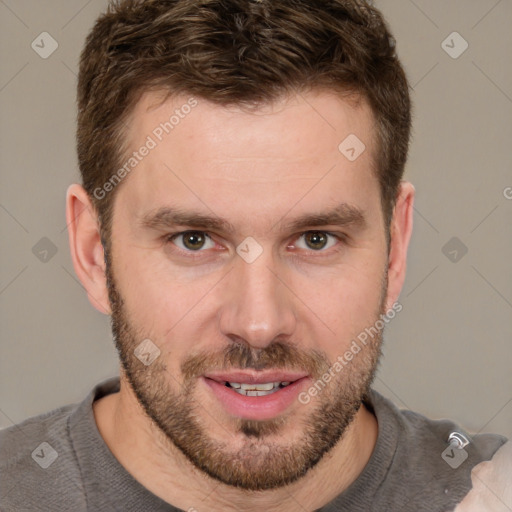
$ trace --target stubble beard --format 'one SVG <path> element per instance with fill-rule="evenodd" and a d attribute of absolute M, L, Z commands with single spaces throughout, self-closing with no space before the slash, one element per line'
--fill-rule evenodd
<path fill-rule="evenodd" d="M 215 439 L 201 415 L 217 427 L 216 419 L 202 411 L 202 406 L 193 396 L 199 378 L 208 370 L 257 369 L 282 369 L 307 371 L 316 383 L 332 366 L 323 353 L 315 351 L 306 352 L 289 343 L 277 340 L 261 350 L 251 349 L 247 343 L 232 343 L 219 353 L 206 352 L 187 357 L 181 364 L 182 385 L 168 371 L 164 353 L 149 366 L 145 366 L 134 355 L 135 348 L 148 337 L 131 325 L 125 306 L 114 279 L 112 266 L 106 255 L 108 292 L 112 311 L 111 319 L 113 336 L 126 379 L 146 414 L 163 434 L 163 439 L 178 449 L 194 466 L 222 483 L 249 491 L 260 491 L 274 489 L 297 481 L 319 462 L 342 438 L 368 394 L 376 373 L 381 352 L 382 330 L 356 356 L 318 395 L 314 406 L 308 415 L 301 414 L 298 419 L 284 415 L 266 421 L 235 419 L 227 428 L 232 429 L 239 445 L 239 437 L 243 436 L 242 447 L 235 450 L 227 442 Z M 302 429 L 301 439 L 286 443 L 286 430 L 291 424 Z M 387 275 L 383 282 L 380 309 L 374 321 L 385 312 Z"/>

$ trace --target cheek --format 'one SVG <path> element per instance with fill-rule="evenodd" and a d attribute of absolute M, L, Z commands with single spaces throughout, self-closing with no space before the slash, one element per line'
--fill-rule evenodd
<path fill-rule="evenodd" d="M 132 327 L 145 336 L 156 341 L 160 348 L 165 351 L 171 351 L 179 359 L 181 353 L 189 351 L 192 343 L 197 341 L 198 336 L 215 312 L 214 310 L 219 307 L 219 303 L 212 300 L 215 295 L 212 291 L 220 277 L 216 274 L 194 278 L 178 270 L 171 270 L 168 263 L 159 258 L 148 259 L 135 251 L 128 257 L 120 258 L 119 264 L 120 272 L 116 272 L 116 282 L 125 304 L 125 311 Z"/>
<path fill-rule="evenodd" d="M 175 300 L 176 295 L 183 295 L 183 291 L 178 291 L 175 287 L 171 287 L 166 279 L 160 264 L 147 258 L 147 252 L 131 247 L 127 247 L 122 251 L 118 249 L 114 259 L 113 270 L 116 285 L 124 303 L 125 312 L 132 326 L 145 331 L 150 330 L 155 333 L 159 331 L 158 326 L 165 318 L 170 322 L 170 316 L 179 315 L 181 302 Z"/>
<path fill-rule="evenodd" d="M 302 310 L 305 316 L 304 320 L 305 328 L 313 330 L 312 336 L 316 346 L 334 357 L 343 352 L 344 348 L 366 328 L 372 326 L 378 318 L 383 298 L 383 272 L 377 271 L 376 265 L 374 269 L 348 267 L 336 273 L 330 273 L 321 279 L 311 280 L 303 280 L 302 287 L 311 291 L 300 296 L 304 304 Z M 309 288 L 315 282 L 314 292 Z"/>

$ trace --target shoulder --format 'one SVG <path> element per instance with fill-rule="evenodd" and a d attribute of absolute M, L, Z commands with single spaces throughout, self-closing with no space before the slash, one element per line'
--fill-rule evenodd
<path fill-rule="evenodd" d="M 80 510 L 82 493 L 80 473 L 69 434 L 69 418 L 76 409 L 77 405 L 68 405 L 41 415 L 30 418 L 19 424 L 0 431 L 0 509 L 8 511 L 13 510 L 55 510 L 54 505 L 66 503 L 76 510 Z"/>
<path fill-rule="evenodd" d="M 71 413 L 76 409 L 76 405 L 68 405 L 43 414 L 29 418 L 20 423 L 4 429 L 0 430 L 0 468 L 5 468 L 17 464 L 25 458 L 26 453 L 30 446 L 39 439 L 44 440 L 54 439 L 56 437 L 61 438 L 63 433 L 65 433 L 67 428 L 67 421 Z"/>
<path fill-rule="evenodd" d="M 450 434 L 455 433 L 462 434 L 468 441 L 467 445 L 462 448 L 468 453 L 468 460 L 473 461 L 489 460 L 500 447 L 507 442 L 507 438 L 497 434 L 471 434 L 455 421 L 448 419 L 431 419 L 420 413 L 409 410 L 400 409 L 387 398 L 372 389 L 371 396 L 371 404 L 378 418 L 398 429 L 399 439 L 399 447 L 418 453 L 427 448 L 431 450 L 435 448 L 443 450 L 434 453 L 436 461 L 443 460 L 442 453 L 450 444 Z"/>
<path fill-rule="evenodd" d="M 81 403 L 67 405 L 43 414 L 29 418 L 18 424 L 0 431 L 0 511 L 32 510 L 86 510 L 85 496 L 81 471 L 73 441 L 72 431 L 82 424 L 84 429 L 92 420 L 92 403 L 101 386 L 97 386 Z"/>
<path fill-rule="evenodd" d="M 67 405 L 43 414 L 32 417 L 16 425 L 0 431 L 0 510 L 7 512 L 23 510 L 30 511 L 67 510 L 86 511 L 86 495 L 79 455 L 80 450 L 88 450 L 95 441 L 94 432 L 96 427 L 92 404 L 96 399 L 119 390 L 119 377 L 114 377 L 95 386 L 81 403 Z"/>
<path fill-rule="evenodd" d="M 480 463 L 490 460 L 494 455 L 508 440 L 503 436 L 494 434 L 481 434 L 471 435 L 461 426 L 452 420 L 444 419 L 433 420 L 417 412 L 399 409 L 388 399 L 373 390 L 370 399 L 379 423 L 379 429 L 394 429 L 397 434 L 388 434 L 396 440 L 393 461 L 389 469 L 387 477 L 395 491 L 399 487 L 404 493 L 404 498 L 409 504 L 437 502 L 433 509 L 440 510 L 450 510 L 441 508 L 448 504 L 455 505 L 463 499 L 472 487 L 471 478 L 472 469 Z M 458 443 L 452 439 L 454 435 L 465 442 Z"/>
<path fill-rule="evenodd" d="M 420 447 L 427 449 L 436 448 L 442 452 L 434 451 L 427 460 L 434 459 L 437 464 L 441 460 L 451 470 L 464 466 L 467 472 L 468 467 L 491 458 L 499 448 L 507 442 L 507 438 L 498 434 L 482 433 L 472 434 L 459 424 L 449 419 L 431 419 L 419 413 L 407 410 L 401 411 L 401 422 L 412 444 L 409 448 Z M 452 455 L 454 450 L 460 455 Z M 456 442 L 457 438 L 463 442 Z"/>

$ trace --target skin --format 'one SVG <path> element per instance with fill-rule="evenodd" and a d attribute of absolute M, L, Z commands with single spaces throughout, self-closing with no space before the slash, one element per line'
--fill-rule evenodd
<path fill-rule="evenodd" d="M 391 243 L 388 251 L 378 183 L 372 170 L 374 149 L 373 116 L 365 102 L 350 103 L 327 91 L 314 91 L 286 98 L 255 112 L 218 106 L 202 100 L 137 166 L 118 187 L 113 215 L 111 262 L 117 292 L 122 296 L 124 320 L 130 324 L 117 341 L 128 351 L 130 369 L 137 369 L 141 387 L 149 392 L 155 382 L 164 397 L 180 395 L 184 381 L 182 362 L 194 356 L 216 363 L 229 347 L 239 343 L 256 354 L 265 353 L 277 340 L 286 342 L 306 358 L 318 353 L 331 365 L 365 328 L 374 324 L 382 308 L 388 311 L 397 300 L 405 278 L 407 249 L 412 229 L 413 186 L 405 181 L 401 184 L 391 225 Z M 184 510 L 259 510 L 278 511 L 315 510 L 332 500 L 356 479 L 370 458 L 379 430 L 375 416 L 362 404 L 340 439 L 304 476 L 286 486 L 263 490 L 244 490 L 218 481 L 194 465 L 147 415 L 122 367 L 121 390 L 94 403 L 94 413 L 100 434 L 118 461 L 145 487 L 164 500 Z M 295 401 L 275 421 L 282 426 L 255 441 L 239 431 L 240 421 L 227 412 L 200 378 L 192 378 L 189 398 L 197 405 L 198 422 L 209 440 L 227 443 L 234 454 L 253 446 L 256 455 L 301 444 L 305 427 L 322 405 L 332 404 L 343 390 L 360 402 L 362 382 L 374 372 L 380 347 L 380 338 L 359 353 L 319 396 L 306 405 Z M 92 304 L 104 314 L 113 314 L 107 283 L 103 248 L 100 242 L 98 220 L 88 195 L 80 185 L 71 185 L 66 196 L 72 262 Z M 201 252 L 187 251 L 182 241 L 165 241 L 168 234 L 191 230 L 190 226 L 151 229 L 142 226 L 141 219 L 161 206 L 176 206 L 227 219 L 234 229 L 205 231 L 213 238 Z M 134 109 L 127 138 L 132 148 L 139 148 L 154 129 L 189 99 L 180 95 L 161 102 L 157 93 L 145 93 Z M 322 213 L 342 203 L 351 204 L 364 214 L 364 225 L 311 225 L 290 231 L 284 224 L 303 215 Z M 153 365 L 144 367 L 130 355 L 133 344 L 149 337 L 162 352 Z M 352 132 L 366 144 L 366 150 L 352 163 L 340 153 L 337 146 Z M 255 239 L 264 252 L 249 265 L 235 251 L 248 235 Z M 343 239 L 329 238 L 328 247 L 311 249 L 303 234 L 308 231 L 344 235 Z"/>

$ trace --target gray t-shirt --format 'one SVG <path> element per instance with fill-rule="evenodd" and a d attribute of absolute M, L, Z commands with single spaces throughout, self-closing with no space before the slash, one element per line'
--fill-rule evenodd
<path fill-rule="evenodd" d="M 82 403 L 63 407 L 43 415 L 31 418 L 18 425 L 0 431 L 0 508 L 1 512 L 24 511 L 68 511 L 177 512 L 181 511 L 151 493 L 130 475 L 111 453 L 98 431 L 92 409 L 92 401 L 119 390 L 119 378 L 112 378 L 95 387 Z M 446 420 L 433 421 L 413 412 L 400 410 L 375 390 L 365 404 L 377 417 L 379 428 L 377 443 L 370 460 L 356 481 L 333 501 L 321 508 L 321 512 L 349 511 L 436 512 L 450 511 L 461 501 L 471 488 L 471 469 L 480 462 L 490 460 L 494 454 L 507 440 L 502 436 L 487 434 L 475 435 L 464 449 L 449 448 L 448 437 L 454 431 L 465 433 L 456 424 Z"/>

